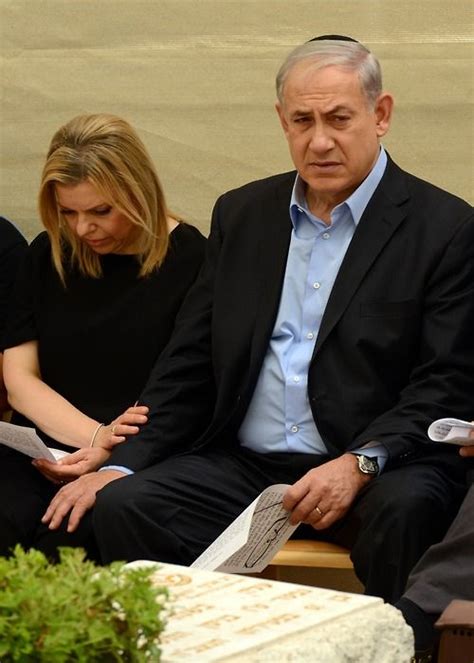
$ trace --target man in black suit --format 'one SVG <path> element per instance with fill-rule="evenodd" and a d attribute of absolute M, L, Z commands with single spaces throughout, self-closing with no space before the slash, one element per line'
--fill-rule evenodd
<path fill-rule="evenodd" d="M 322 36 L 296 49 L 283 64 L 277 77 L 277 110 L 297 171 L 254 182 L 223 195 L 215 205 L 206 262 L 181 311 L 173 339 L 155 367 L 140 402 L 150 407 L 149 422 L 138 435 L 117 447 L 101 471 L 84 476 L 59 490 L 43 520 L 54 531 L 68 514 L 68 531 L 74 531 L 84 513 L 94 505 L 94 530 L 102 560 L 147 558 L 190 564 L 263 489 L 273 483 L 290 483 L 283 502 L 295 521 L 304 523 L 312 534 L 350 547 L 355 568 L 367 591 L 393 601 L 402 593 L 409 571 L 427 547 L 442 537 L 463 495 L 464 467 L 455 451 L 427 441 L 426 428 L 433 419 L 444 415 L 466 417 L 471 407 L 474 382 L 474 222 L 471 207 L 463 201 L 400 170 L 379 144 L 390 126 L 393 99 L 382 91 L 379 63 L 366 47 L 346 37 Z M 83 469 L 94 465 L 82 450 Z"/>

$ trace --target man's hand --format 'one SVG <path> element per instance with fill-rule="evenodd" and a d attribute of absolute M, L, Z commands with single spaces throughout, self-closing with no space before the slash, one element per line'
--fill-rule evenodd
<path fill-rule="evenodd" d="M 104 470 L 104 471 L 87 474 L 64 486 L 56 493 L 42 519 L 42 523 L 46 524 L 53 530 L 58 528 L 65 517 L 70 513 L 68 522 L 67 531 L 72 532 L 77 528 L 83 515 L 94 506 L 97 492 L 110 482 L 117 479 L 122 478 L 127 475 L 119 471 L 115 470 Z"/>
<path fill-rule="evenodd" d="M 283 500 L 283 506 L 287 511 L 292 511 L 290 521 L 293 525 L 302 522 L 310 525 L 318 530 L 327 528 L 344 516 L 360 491 L 373 477 L 359 472 L 357 459 L 355 455 L 346 453 L 340 457 L 311 470 L 287 490 Z"/>
<path fill-rule="evenodd" d="M 460 455 L 464 457 L 474 457 L 474 445 L 472 446 L 462 446 L 459 451 Z M 470 437 L 474 438 L 474 431 L 470 431 Z"/>
<path fill-rule="evenodd" d="M 100 447 L 80 449 L 76 452 L 62 458 L 56 463 L 43 459 L 34 460 L 32 463 L 45 477 L 54 483 L 59 484 L 66 482 L 72 481 L 87 473 L 93 472 L 106 462 L 110 456 L 110 452 Z"/>

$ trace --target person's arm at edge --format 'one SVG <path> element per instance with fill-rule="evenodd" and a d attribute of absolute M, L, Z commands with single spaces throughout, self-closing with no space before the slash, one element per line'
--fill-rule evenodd
<path fill-rule="evenodd" d="M 9 310 L 9 302 L 13 284 L 14 284 L 17 272 L 22 261 L 28 246 L 27 241 L 18 229 L 13 224 L 3 217 L 0 217 L 0 233 L 4 233 L 4 243 L 6 243 L 0 256 L 0 338 L 3 334 L 3 331 Z M 11 408 L 8 401 L 8 396 L 3 377 L 3 352 L 0 351 L 0 417 Z"/>

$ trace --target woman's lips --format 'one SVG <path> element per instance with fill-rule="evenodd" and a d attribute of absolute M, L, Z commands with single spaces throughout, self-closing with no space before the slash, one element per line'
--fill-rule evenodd
<path fill-rule="evenodd" d="M 107 238 L 102 238 L 104 239 L 95 239 L 97 240 L 89 239 L 85 239 L 84 241 L 89 245 L 92 247 L 96 247 L 101 245 L 107 241 Z"/>

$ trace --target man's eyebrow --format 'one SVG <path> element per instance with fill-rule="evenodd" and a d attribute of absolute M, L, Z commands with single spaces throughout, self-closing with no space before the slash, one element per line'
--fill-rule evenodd
<path fill-rule="evenodd" d="M 333 115 L 339 113 L 347 113 L 352 114 L 353 110 L 347 106 L 341 104 L 331 108 L 324 112 L 325 115 Z"/>
<path fill-rule="evenodd" d="M 310 109 L 306 110 L 300 109 L 295 109 L 291 114 L 292 117 L 298 117 L 307 116 L 312 114 L 312 112 Z"/>
<path fill-rule="evenodd" d="M 340 113 L 353 114 L 353 109 L 343 104 L 339 104 L 335 106 L 328 109 L 323 112 L 323 115 L 328 116 Z M 296 109 L 291 113 L 291 117 L 295 118 L 300 117 L 305 117 L 313 114 L 311 109 Z"/>

